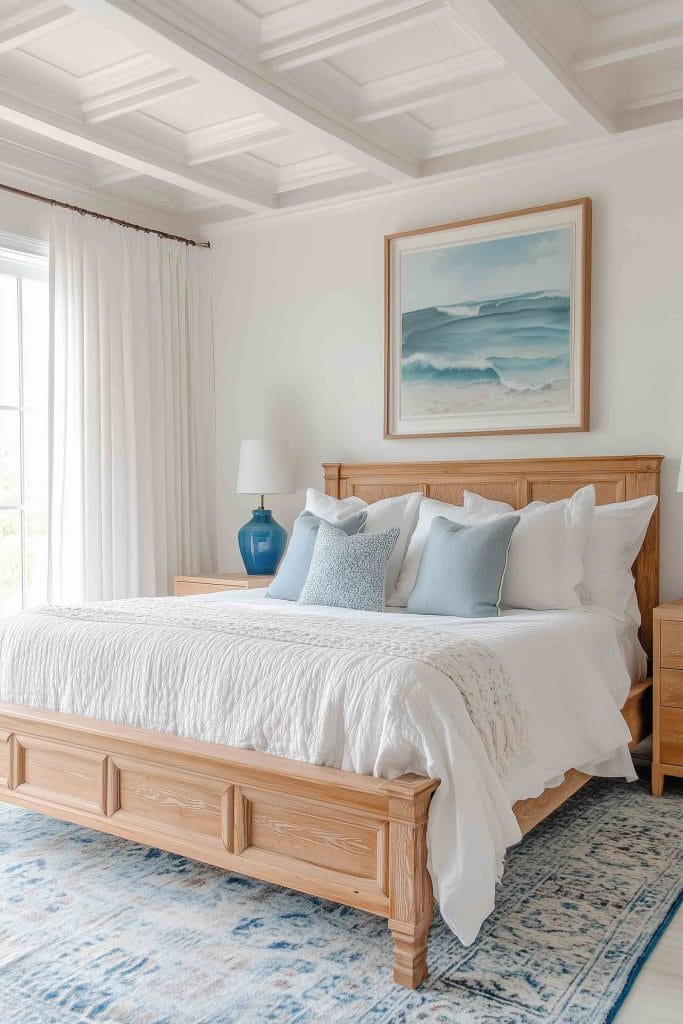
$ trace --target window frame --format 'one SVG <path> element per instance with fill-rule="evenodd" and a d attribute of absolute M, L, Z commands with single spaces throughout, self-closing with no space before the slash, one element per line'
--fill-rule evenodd
<path fill-rule="evenodd" d="M 18 352 L 18 405 L 0 404 L 0 411 L 17 412 L 19 416 L 19 504 L 0 505 L 0 512 L 19 512 L 20 519 L 21 609 L 26 608 L 28 587 L 27 568 L 27 518 L 25 460 L 25 416 L 33 410 L 24 403 L 24 376 L 23 367 L 24 355 L 23 332 L 23 280 L 27 278 L 49 281 L 49 248 L 46 243 L 21 236 L 0 232 L 0 273 L 17 278 L 17 330 Z"/>

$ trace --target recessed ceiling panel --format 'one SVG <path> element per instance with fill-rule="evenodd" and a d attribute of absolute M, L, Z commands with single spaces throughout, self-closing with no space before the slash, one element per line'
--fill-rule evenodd
<path fill-rule="evenodd" d="M 123 37 L 112 32 L 93 20 L 84 18 L 36 39 L 22 47 L 23 51 L 77 77 L 81 77 L 126 59 L 142 52 L 141 48 Z"/>
<path fill-rule="evenodd" d="M 187 132 L 217 124 L 235 117 L 239 117 L 255 112 L 254 98 L 244 91 L 237 89 L 228 89 L 223 93 L 201 86 L 146 106 L 145 111 L 150 117 L 182 132 Z"/>
<path fill-rule="evenodd" d="M 455 55 L 459 52 L 457 47 L 439 28 L 435 23 L 419 22 L 404 31 L 395 33 L 382 38 L 370 41 L 357 48 L 357 53 L 382 75 L 389 75 L 414 69 Z"/>

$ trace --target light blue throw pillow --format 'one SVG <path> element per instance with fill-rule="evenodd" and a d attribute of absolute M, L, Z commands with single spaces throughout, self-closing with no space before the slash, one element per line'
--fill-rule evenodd
<path fill-rule="evenodd" d="M 388 562 L 401 532 L 398 527 L 366 534 L 359 533 L 349 536 L 339 528 L 339 524 L 332 525 L 323 521 L 320 525 L 307 579 L 299 599 L 300 604 L 322 605 L 380 612 L 384 610 L 385 580 Z"/>
<path fill-rule="evenodd" d="M 297 601 L 306 582 L 320 524 L 325 521 L 305 510 L 296 519 L 289 544 L 278 572 L 267 591 L 266 597 L 292 601 Z M 336 526 L 346 535 L 355 534 L 364 527 L 368 514 L 363 510 L 351 514 L 337 522 Z"/>
<path fill-rule="evenodd" d="M 452 522 L 440 516 L 433 520 L 418 570 L 416 582 L 407 602 L 407 611 L 422 614 L 449 615 L 471 618 L 495 616 L 499 615 L 499 603 L 512 533 L 520 518 L 511 515 L 498 518 L 486 523 L 468 526 Z"/>

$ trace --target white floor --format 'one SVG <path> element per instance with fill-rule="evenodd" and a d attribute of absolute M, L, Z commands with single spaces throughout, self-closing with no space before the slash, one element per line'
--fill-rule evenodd
<path fill-rule="evenodd" d="M 683 908 L 681 908 L 660 940 L 651 956 L 642 969 L 630 993 L 616 1017 L 614 1024 L 679 1024 L 683 1019 Z"/>
<path fill-rule="evenodd" d="M 680 1024 L 683 1019 L 683 907 L 677 913 L 638 976 L 630 993 L 616 1017 L 613 1024 Z M 665 791 L 675 790 L 683 800 L 683 780 L 667 779 L 665 783 Z"/>

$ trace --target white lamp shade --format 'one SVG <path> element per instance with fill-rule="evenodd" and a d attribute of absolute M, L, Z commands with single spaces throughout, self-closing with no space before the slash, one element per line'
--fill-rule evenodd
<path fill-rule="evenodd" d="M 241 442 L 237 486 L 237 493 L 264 494 L 289 493 L 293 491 L 293 474 L 289 448 L 285 443 L 267 440 L 245 440 Z"/>

